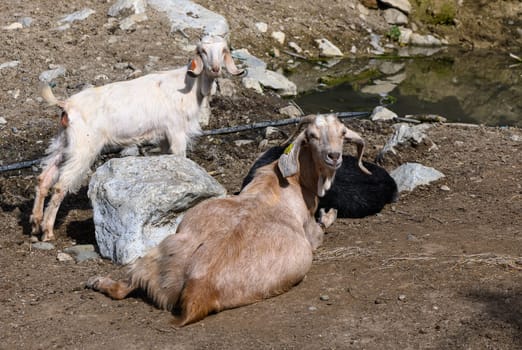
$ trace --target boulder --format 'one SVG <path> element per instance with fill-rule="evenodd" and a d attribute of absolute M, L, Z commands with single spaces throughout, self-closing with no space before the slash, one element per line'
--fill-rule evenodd
<path fill-rule="evenodd" d="M 390 174 L 397 184 L 399 192 L 408 191 L 412 191 L 416 186 L 428 184 L 445 176 L 444 174 L 433 168 L 424 166 L 424 165 L 417 163 L 406 163 L 393 170 Z"/>
<path fill-rule="evenodd" d="M 407 0 L 379 0 L 379 1 L 387 6 L 398 9 L 406 14 L 410 13 L 412 9 L 412 7 L 409 1 Z"/>
<path fill-rule="evenodd" d="M 90 182 L 88 194 L 92 203 L 96 240 L 102 256 L 120 264 L 126 264 L 145 254 L 148 249 L 155 246 L 168 235 L 175 232 L 184 211 L 207 198 L 225 195 L 226 190 L 203 169 L 191 160 L 171 155 L 162 155 L 151 157 L 131 157 L 112 159 L 97 169 Z"/>

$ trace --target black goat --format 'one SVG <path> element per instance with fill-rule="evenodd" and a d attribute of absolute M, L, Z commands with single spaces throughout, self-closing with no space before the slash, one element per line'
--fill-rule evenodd
<path fill-rule="evenodd" d="M 360 218 L 378 213 L 385 205 L 396 201 L 398 197 L 397 186 L 394 180 L 385 169 L 372 163 L 363 162 L 364 166 L 371 172 L 371 175 L 367 175 L 360 170 L 357 164 L 357 158 L 349 155 L 343 155 L 343 159 L 341 167 L 337 171 L 331 189 L 326 192 L 325 196 L 319 199 L 319 209 L 325 209 L 327 212 L 331 207 L 338 210 L 337 216 L 340 218 Z M 285 146 L 276 146 L 269 149 L 256 160 L 242 183 L 241 190 L 252 180 L 257 169 L 276 160 L 283 154 Z"/>

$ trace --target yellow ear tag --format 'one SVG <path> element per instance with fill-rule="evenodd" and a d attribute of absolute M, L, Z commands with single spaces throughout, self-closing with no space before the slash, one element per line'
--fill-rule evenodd
<path fill-rule="evenodd" d="M 291 144 L 290 144 L 285 148 L 284 153 L 284 154 L 288 155 L 292 150 L 294 145 L 292 142 Z"/>

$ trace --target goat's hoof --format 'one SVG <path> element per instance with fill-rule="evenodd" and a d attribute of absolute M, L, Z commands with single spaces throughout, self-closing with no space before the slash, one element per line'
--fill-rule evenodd
<path fill-rule="evenodd" d="M 319 214 L 320 212 L 319 219 L 319 223 L 323 225 L 324 228 L 327 228 L 333 224 L 337 218 L 337 209 L 332 208 L 327 212 L 325 212 L 324 208 L 321 208 Z"/>
<path fill-rule="evenodd" d="M 98 290 L 98 288 L 100 281 L 104 278 L 100 276 L 93 276 L 92 278 L 91 276 L 85 284 L 85 288 L 96 290 Z"/>
<path fill-rule="evenodd" d="M 56 240 L 53 232 L 44 232 L 41 237 L 41 241 L 45 242 L 50 241 Z"/>

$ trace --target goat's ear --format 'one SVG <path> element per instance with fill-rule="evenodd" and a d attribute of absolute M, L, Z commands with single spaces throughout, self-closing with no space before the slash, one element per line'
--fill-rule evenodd
<path fill-rule="evenodd" d="M 188 65 L 188 68 L 187 73 L 192 76 L 198 76 L 202 73 L 204 66 L 202 58 L 198 55 L 195 55 L 190 61 Z"/>
<path fill-rule="evenodd" d="M 224 54 L 224 60 L 225 66 L 228 72 L 233 75 L 237 76 L 246 73 L 246 70 L 242 69 L 238 69 L 234 62 L 230 52 L 229 50 L 226 50 Z"/>
<path fill-rule="evenodd" d="M 278 161 L 278 166 L 281 173 L 284 178 L 289 177 L 294 175 L 298 172 L 299 168 L 298 160 L 299 156 L 299 152 L 301 147 L 301 144 L 305 136 L 303 131 L 296 139 L 294 142 L 287 146 L 284 152 L 280 157 Z"/>

